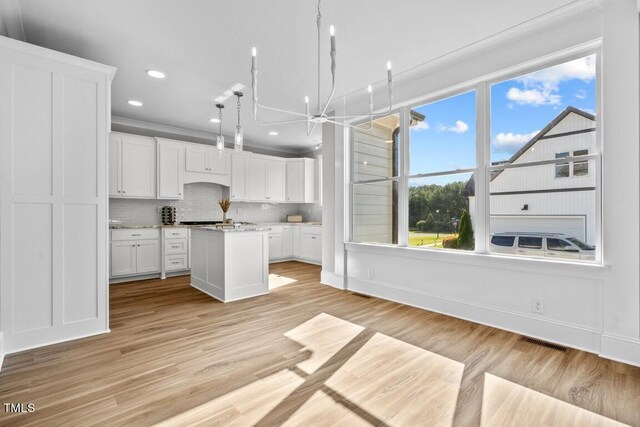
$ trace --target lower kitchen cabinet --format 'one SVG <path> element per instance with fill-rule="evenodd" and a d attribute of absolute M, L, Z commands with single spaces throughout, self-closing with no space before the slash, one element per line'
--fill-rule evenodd
<path fill-rule="evenodd" d="M 283 227 L 282 240 L 282 254 L 283 258 L 290 258 L 294 256 L 294 228 L 297 227 L 287 225 Z"/>
<path fill-rule="evenodd" d="M 111 245 L 111 277 L 150 273 L 156 273 L 160 271 L 160 242 L 158 238 L 157 240 L 121 241 L 114 241 Z"/>
<path fill-rule="evenodd" d="M 300 257 L 303 259 L 316 262 L 321 262 L 322 246 L 321 235 L 301 233 L 301 253 Z"/>
<path fill-rule="evenodd" d="M 322 260 L 322 228 L 318 226 L 292 225 L 286 225 L 284 226 L 271 226 L 271 230 L 269 234 L 269 261 L 276 261 L 294 259 L 307 262 L 320 264 Z"/>
<path fill-rule="evenodd" d="M 111 256 L 110 277 L 117 277 L 142 274 L 160 273 L 161 268 L 160 229 L 117 229 L 111 231 Z"/>
<path fill-rule="evenodd" d="M 268 237 L 269 241 L 269 260 L 279 259 L 283 258 L 283 227 L 272 227 Z"/>

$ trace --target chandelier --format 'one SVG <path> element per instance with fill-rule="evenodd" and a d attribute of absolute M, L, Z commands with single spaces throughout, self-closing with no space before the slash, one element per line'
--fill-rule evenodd
<path fill-rule="evenodd" d="M 320 4 L 321 0 L 318 3 L 316 21 L 318 38 L 317 42 L 318 46 L 317 95 L 316 108 L 311 112 L 308 95 L 304 97 L 304 112 L 297 112 L 261 105 L 258 100 L 257 61 L 257 47 L 252 47 L 252 62 L 251 66 L 253 101 L 253 114 L 255 123 L 259 125 L 277 125 L 282 124 L 307 123 L 307 137 L 314 131 L 318 124 L 331 123 L 346 126 L 341 120 L 347 119 L 356 121 L 368 119 L 370 126 L 373 118 L 386 115 L 392 110 L 393 102 L 393 85 L 391 63 L 387 62 L 388 107 L 384 111 L 374 112 L 373 92 L 371 84 L 367 88 L 369 95 L 369 111 L 364 114 L 340 116 L 326 114 L 335 94 L 336 78 L 336 49 L 335 30 L 333 24 L 329 29 L 330 36 L 331 78 L 332 82 L 330 94 L 326 100 L 322 103 L 320 70 L 321 60 L 320 46 L 321 42 L 321 22 L 322 18 Z M 289 115 L 291 118 L 286 120 L 269 122 L 261 122 L 258 118 L 258 110 L 268 110 Z"/>

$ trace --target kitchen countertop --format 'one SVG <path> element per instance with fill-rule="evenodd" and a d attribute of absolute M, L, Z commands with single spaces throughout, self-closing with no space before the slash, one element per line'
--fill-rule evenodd
<path fill-rule="evenodd" d="M 203 228 L 212 228 L 214 227 L 203 225 L 190 225 L 176 224 L 172 225 L 154 224 L 156 225 L 148 224 L 110 224 L 109 229 L 133 229 L 156 228 L 188 228 L 192 227 Z M 288 222 L 274 222 L 270 223 L 262 223 L 255 225 L 250 225 L 253 227 L 258 227 L 281 226 L 287 225 L 308 226 L 321 226 L 322 224 L 318 222 L 286 223 Z M 244 224 L 241 221 L 240 224 Z"/>
<path fill-rule="evenodd" d="M 272 229 L 267 226 L 242 226 L 238 228 L 229 228 L 217 227 L 205 226 L 203 227 L 196 227 L 200 230 L 210 231 L 214 231 L 226 233 L 247 232 L 254 232 L 269 231 Z"/>

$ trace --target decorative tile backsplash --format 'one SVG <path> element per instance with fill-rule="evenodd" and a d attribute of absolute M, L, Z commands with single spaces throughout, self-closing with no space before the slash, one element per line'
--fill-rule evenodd
<path fill-rule="evenodd" d="M 228 191 L 222 191 L 226 188 L 216 184 L 204 183 L 194 183 L 184 185 L 184 200 L 164 200 L 122 199 L 112 198 L 109 202 L 109 219 L 128 224 L 161 224 L 161 215 L 159 211 L 162 206 L 176 206 L 177 221 L 222 220 L 222 211 L 216 202 L 223 197 L 223 193 L 228 196 Z M 237 222 L 247 222 L 260 223 L 285 221 L 287 215 L 296 214 L 303 215 L 304 221 L 321 221 L 322 209 L 318 204 L 280 204 L 233 202 L 227 216 Z"/>

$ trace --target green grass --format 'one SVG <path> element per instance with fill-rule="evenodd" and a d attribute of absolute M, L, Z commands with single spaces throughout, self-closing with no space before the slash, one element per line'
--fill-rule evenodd
<path fill-rule="evenodd" d="M 409 234 L 409 246 L 429 246 L 437 248 L 442 248 L 442 240 L 451 234 L 440 233 L 439 237 L 436 239 L 437 233 L 424 233 L 420 232 L 410 231 Z"/>

